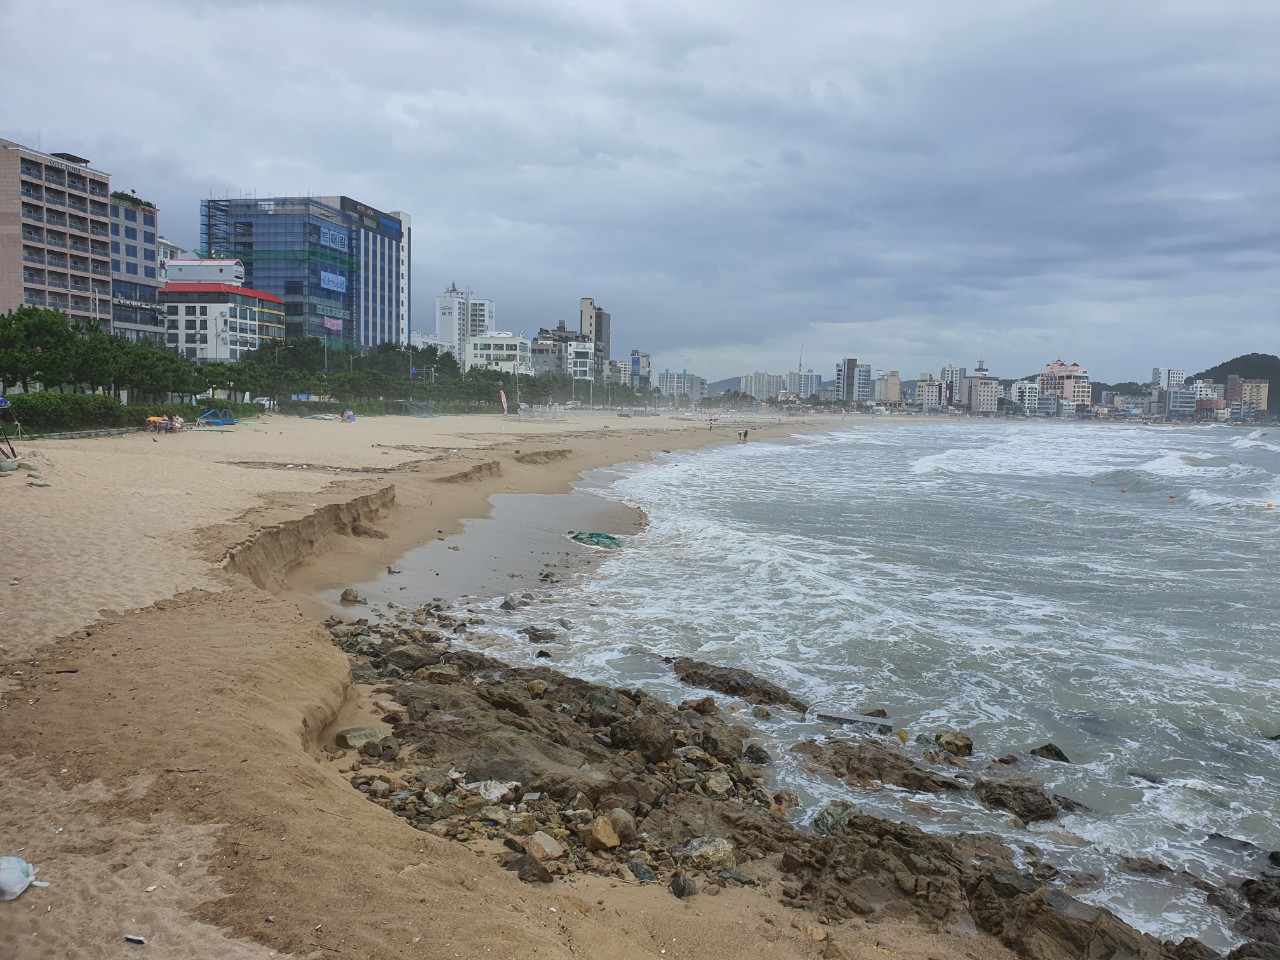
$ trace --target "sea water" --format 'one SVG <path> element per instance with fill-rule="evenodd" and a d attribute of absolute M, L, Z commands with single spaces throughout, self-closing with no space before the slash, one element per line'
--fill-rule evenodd
<path fill-rule="evenodd" d="M 1083 899 L 1108 907 L 1141 929 L 1172 940 L 1193 935 L 1220 949 L 1240 941 L 1202 892 L 1175 876 L 1183 870 L 1220 885 L 1257 874 L 1280 835 L 1280 715 L 1280 430 L 984 421 L 904 420 L 776 441 L 721 446 L 595 474 L 592 492 L 645 510 L 652 522 L 587 576 L 529 611 L 570 624 L 569 637 L 554 649 L 557 668 L 601 682 L 646 688 L 676 702 L 692 695 L 659 657 L 680 655 L 746 668 L 840 714 L 881 706 L 911 736 L 958 728 L 974 738 L 974 774 L 992 757 L 1018 753 L 1022 770 L 1088 808 L 1026 829 L 963 794 L 943 797 L 850 787 L 805 766 L 787 750 L 802 737 L 853 735 L 837 726 L 780 710 L 757 727 L 774 761 L 774 782 L 801 794 L 804 821 L 833 798 L 934 831 L 990 830 L 1063 870 L 1062 884 Z M 1125 869 L 1121 857 L 1143 857 L 1171 867 L 1173 874 L 1148 876 Z M 1067 752 L 1070 765 L 1026 757 L 1026 751 L 1050 740 Z M 503 656 L 532 659 L 529 643 L 513 635 Z"/>

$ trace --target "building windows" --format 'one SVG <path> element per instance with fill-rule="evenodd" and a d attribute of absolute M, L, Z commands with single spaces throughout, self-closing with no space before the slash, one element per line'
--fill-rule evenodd
<path fill-rule="evenodd" d="M 111 269 L 113 273 L 120 273 L 120 261 L 117 259 L 111 259 Z"/>
<path fill-rule="evenodd" d="M 202 304 L 199 308 L 199 315 L 203 317 L 208 317 L 208 307 Z"/>
<path fill-rule="evenodd" d="M 112 236 L 120 236 L 120 225 L 116 222 L 112 222 L 110 225 L 110 232 Z"/>
<path fill-rule="evenodd" d="M 196 307 L 193 305 L 186 305 L 184 309 L 184 315 L 188 317 L 196 317 Z M 194 329 L 193 325 L 190 329 Z"/>
<path fill-rule="evenodd" d="M 124 227 L 124 235 L 127 240 L 137 240 L 138 232 L 135 227 Z"/>
<path fill-rule="evenodd" d="M 152 249 L 143 249 L 143 260 L 153 263 L 156 262 L 156 251 Z"/>
<path fill-rule="evenodd" d="M 135 245 L 126 244 L 124 248 L 125 256 L 131 258 L 137 258 L 137 246 Z"/>
<path fill-rule="evenodd" d="M 170 316 L 177 316 L 179 313 L 179 306 L 176 304 L 168 304 L 166 310 L 167 314 Z"/>
<path fill-rule="evenodd" d="M 126 221 L 136 223 L 137 221 L 137 211 L 132 208 L 125 208 L 123 211 L 123 216 Z"/>
<path fill-rule="evenodd" d="M 110 216 L 113 218 L 119 218 L 120 214 L 120 207 L 116 204 L 110 204 Z"/>
<path fill-rule="evenodd" d="M 113 254 L 120 254 L 120 242 L 116 240 L 112 240 L 110 244 L 110 252 Z"/>
<path fill-rule="evenodd" d="M 149 279 L 157 279 L 157 271 L 156 267 L 150 266 L 146 266 L 144 269 L 144 276 Z"/>
<path fill-rule="evenodd" d="M 156 242 L 156 234 L 152 231 L 144 231 L 143 238 L 144 243 L 154 245 Z"/>
<path fill-rule="evenodd" d="M 139 272 L 137 263 L 130 263 L 125 264 L 125 274 L 133 276 L 137 276 Z"/>
<path fill-rule="evenodd" d="M 143 226 L 154 227 L 156 224 L 156 216 L 152 213 L 144 212 L 142 218 Z M 153 239 L 147 242 L 154 242 L 154 239 Z"/>

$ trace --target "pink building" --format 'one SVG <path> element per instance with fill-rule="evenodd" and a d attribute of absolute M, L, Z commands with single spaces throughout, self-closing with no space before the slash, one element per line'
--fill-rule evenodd
<path fill-rule="evenodd" d="M 1091 387 L 1087 370 L 1076 363 L 1066 364 L 1060 358 L 1046 365 L 1038 376 L 1040 396 L 1044 397 L 1051 391 L 1056 392 L 1061 396 L 1064 412 L 1074 411 L 1078 405 L 1090 406 L 1091 402 Z"/>

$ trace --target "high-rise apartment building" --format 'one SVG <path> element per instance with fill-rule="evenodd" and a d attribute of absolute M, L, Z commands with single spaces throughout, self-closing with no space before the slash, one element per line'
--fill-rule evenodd
<path fill-rule="evenodd" d="M 580 333 L 590 336 L 594 351 L 592 377 L 598 382 L 603 382 L 611 355 L 611 315 L 596 305 L 593 298 L 580 298 Z"/>
<path fill-rule="evenodd" d="M 654 384 L 663 395 L 678 398 L 686 395 L 694 404 L 706 399 L 707 381 L 702 378 L 683 370 L 676 372 L 665 369 L 655 375 Z"/>
<path fill-rule="evenodd" d="M 819 392 L 821 388 L 821 376 L 810 369 L 804 372 L 794 371 L 786 373 L 786 383 L 785 388 L 786 392 L 799 399 L 805 399 Z"/>
<path fill-rule="evenodd" d="M 1158 368 L 1153 368 L 1151 384 L 1162 390 L 1176 389 L 1182 387 L 1186 379 L 1185 371 L 1171 368 Z"/>
<path fill-rule="evenodd" d="M 61 310 L 77 322 L 95 321 L 108 330 L 112 319 L 112 281 L 109 220 L 110 175 L 90 167 L 88 160 L 68 153 L 47 154 L 0 138 L 0 312 L 7 312 L 24 304 Z"/>
<path fill-rule="evenodd" d="M 435 299 L 435 314 L 436 336 L 439 341 L 450 344 L 450 348 L 461 364 L 467 354 L 467 343 L 474 338 L 490 336 L 496 332 L 496 305 L 494 301 L 475 297 L 470 290 L 459 290 L 454 283 Z"/>
<path fill-rule="evenodd" d="M 740 391 L 760 401 L 768 401 L 775 400 L 785 387 L 785 378 L 781 375 L 757 371 L 740 378 Z"/>
<path fill-rule="evenodd" d="M 857 358 L 845 358 L 837 363 L 835 380 L 836 386 L 836 397 L 839 402 L 850 403 L 856 402 L 856 373 L 858 364 Z"/>
<path fill-rule="evenodd" d="M 944 395 L 944 405 L 951 406 L 957 403 L 961 390 L 961 382 L 967 374 L 967 369 L 960 367 L 953 363 L 949 363 L 941 369 L 939 378 L 944 385 L 943 389 Z"/>
<path fill-rule="evenodd" d="M 358 349 L 386 342 L 406 344 L 409 334 L 411 227 L 409 216 L 399 211 L 387 213 L 345 196 L 201 200 L 201 246 L 204 256 L 236 258 L 246 265 L 246 286 L 278 296 L 284 301 L 287 337 L 325 337 L 332 345 Z"/>
<path fill-rule="evenodd" d="M 110 197 L 110 238 L 112 281 L 112 332 L 128 340 L 151 339 L 162 343 L 165 338 L 165 323 L 157 295 L 163 282 L 159 274 L 158 211 L 154 204 L 131 194 L 113 192 Z"/>

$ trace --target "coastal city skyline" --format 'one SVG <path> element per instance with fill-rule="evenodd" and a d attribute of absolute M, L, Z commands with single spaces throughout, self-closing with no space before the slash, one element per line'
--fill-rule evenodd
<path fill-rule="evenodd" d="M 714 381 L 762 368 L 761 358 L 792 356 L 803 340 L 806 364 L 827 379 L 842 356 L 866 356 L 907 376 L 984 356 L 992 368 L 1023 377 L 1056 356 L 1079 361 L 1107 383 L 1139 379 L 1155 364 L 1197 371 L 1242 353 L 1273 350 L 1276 185 L 1258 135 L 1277 22 L 1260 7 L 1241 6 L 1233 18 L 1201 16 L 1191 9 L 988 9 L 984 23 L 942 6 L 862 8 L 857 16 L 821 5 L 802 21 L 763 10 L 744 20 L 708 4 L 691 13 L 614 6 L 523 5 L 518 16 L 479 6 L 439 13 L 404 6 L 353 19 L 334 8 L 311 23 L 291 4 L 257 11 L 251 34 L 241 18 L 139 2 L 100 8 L 74 3 L 56 50 L 20 42 L 38 28 L 42 8 L 20 1 L 0 12 L 0 45 L 10 69 L 0 135 L 46 151 L 73 151 L 113 174 L 112 187 L 155 201 L 165 237 L 190 250 L 198 245 L 200 200 L 339 195 L 414 215 L 412 327 L 420 331 L 434 297 L 456 279 L 501 305 L 502 329 L 554 328 L 583 296 L 597 297 L 613 313 L 615 354 L 633 347 Z M 319 19 L 354 41 L 340 69 L 308 72 L 305 88 L 289 80 L 298 55 L 269 38 L 320 29 Z M 152 39 L 153 57 L 114 60 L 86 86 L 68 66 L 142 32 Z M 152 122 L 122 136 L 118 109 L 135 102 Z M 461 50 L 485 50 L 486 70 L 460 70 Z M 31 103 L 73 103 L 77 111 L 30 110 Z M 279 96 L 253 96 L 268 81 Z"/>

